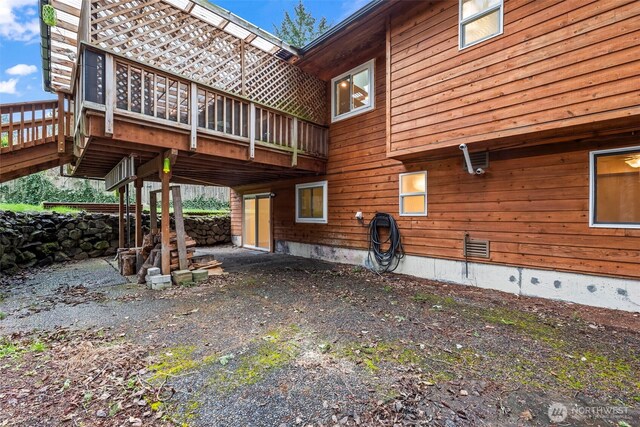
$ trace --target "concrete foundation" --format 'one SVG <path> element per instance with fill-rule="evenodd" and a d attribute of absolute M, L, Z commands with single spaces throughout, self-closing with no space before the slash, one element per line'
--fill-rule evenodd
<path fill-rule="evenodd" d="M 532 296 L 565 301 L 599 307 L 636 312 L 640 312 L 640 281 L 635 280 L 513 266 L 478 263 L 452 260 L 407 255 L 400 263 L 395 273 L 405 274 L 433 280 L 502 291 L 525 296 Z M 310 258 L 320 259 L 333 262 L 366 266 L 368 251 L 285 241 L 276 241 L 276 252 Z"/>

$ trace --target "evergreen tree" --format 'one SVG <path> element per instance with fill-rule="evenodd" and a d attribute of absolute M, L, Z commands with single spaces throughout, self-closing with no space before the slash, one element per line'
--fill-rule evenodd
<path fill-rule="evenodd" d="M 328 30 L 330 26 L 324 16 L 318 20 L 311 15 L 306 9 L 302 1 L 303 0 L 299 0 L 299 4 L 294 7 L 293 18 L 286 10 L 284 13 L 284 18 L 280 26 L 274 25 L 276 35 L 281 39 L 293 46 L 298 47 L 302 47 Z"/>

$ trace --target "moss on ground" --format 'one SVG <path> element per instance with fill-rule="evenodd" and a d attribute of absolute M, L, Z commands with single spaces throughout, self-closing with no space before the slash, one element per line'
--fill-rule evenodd
<path fill-rule="evenodd" d="M 595 351 L 591 350 L 580 353 L 575 352 L 569 355 L 555 355 L 552 359 L 552 364 L 550 368 L 550 374 L 555 377 L 558 383 L 564 387 L 575 390 L 594 389 L 606 392 L 625 390 L 636 390 L 640 392 L 640 369 L 638 365 L 638 360 L 632 361 L 622 358 L 607 356 Z"/>
<path fill-rule="evenodd" d="M 457 308 L 463 306 L 463 304 L 459 303 L 453 298 L 449 296 L 444 296 L 428 293 L 418 292 L 412 296 L 412 301 L 423 304 L 427 304 L 432 307 L 449 308 Z"/>
<path fill-rule="evenodd" d="M 264 378 L 269 372 L 285 366 L 299 354 L 299 349 L 290 336 L 298 331 L 297 327 L 292 327 L 287 330 L 274 330 L 263 336 L 256 348 L 249 353 L 238 358 L 237 362 L 228 368 L 220 370 L 209 380 L 209 385 L 223 392 L 230 392 L 242 386 L 255 384 Z"/>
<path fill-rule="evenodd" d="M 408 346 L 397 342 L 379 342 L 374 344 L 352 343 L 337 350 L 335 354 L 339 357 L 345 358 L 361 364 L 371 372 L 379 371 L 381 363 L 392 363 L 402 365 L 418 364 L 422 363 L 423 359 L 417 352 Z"/>
<path fill-rule="evenodd" d="M 150 380 L 162 380 L 180 375 L 184 373 L 201 367 L 211 363 L 216 360 L 216 355 L 209 355 L 201 358 L 193 357 L 196 349 L 195 346 L 179 346 L 168 349 L 159 356 L 159 361 L 147 368 L 154 373 Z"/>

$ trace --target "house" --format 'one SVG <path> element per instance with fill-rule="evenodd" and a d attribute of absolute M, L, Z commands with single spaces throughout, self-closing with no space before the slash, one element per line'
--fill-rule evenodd
<path fill-rule="evenodd" d="M 140 190 L 143 180 L 160 180 L 167 203 L 170 182 L 226 185 L 232 188 L 232 233 L 236 245 L 354 264 L 367 264 L 371 220 L 377 212 L 390 214 L 397 224 L 405 254 L 394 271 L 437 280 L 635 312 L 640 308 L 640 63 L 640 3 L 633 1 L 507 0 L 373 1 L 304 48 L 294 48 L 238 17 L 203 0 L 93 0 L 89 3 L 70 0 L 41 0 L 57 11 L 57 25 L 42 27 L 45 86 L 60 95 L 52 107 L 50 136 L 46 122 L 20 120 L 20 138 L 2 151 L 6 178 L 71 161 L 68 174 L 105 178 L 110 189 L 134 181 Z M 12 113 L 36 110 L 36 106 L 10 106 Z"/>
<path fill-rule="evenodd" d="M 235 243 L 276 251 L 355 264 L 366 264 L 369 231 L 366 225 L 376 212 L 390 213 L 397 221 L 406 255 L 395 271 L 411 275 L 522 294 L 635 311 L 640 308 L 640 84 L 639 3 L 626 1 L 588 2 L 565 1 L 465 0 L 418 2 L 373 2 L 305 48 L 297 66 L 327 82 L 329 139 L 326 173 L 316 177 L 234 187 L 232 225 Z M 271 221 L 257 219 L 257 233 L 253 221 L 256 202 L 267 208 L 270 199 Z M 474 166 L 468 171 L 460 145 L 465 143 Z M 356 212 L 363 212 L 364 222 L 355 218 Z"/>

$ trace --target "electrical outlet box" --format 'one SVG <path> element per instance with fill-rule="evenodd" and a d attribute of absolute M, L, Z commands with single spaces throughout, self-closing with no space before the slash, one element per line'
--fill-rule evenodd
<path fill-rule="evenodd" d="M 363 218 L 363 213 L 360 211 L 358 211 L 357 213 L 356 211 L 355 218 L 358 220 L 362 220 Z"/>

